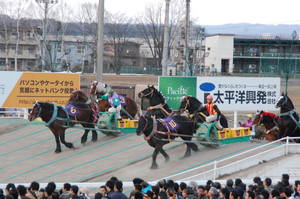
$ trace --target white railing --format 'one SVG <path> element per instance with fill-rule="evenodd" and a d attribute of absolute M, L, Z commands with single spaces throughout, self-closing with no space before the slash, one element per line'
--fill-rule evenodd
<path fill-rule="evenodd" d="M 165 177 L 165 179 L 169 179 L 174 178 L 179 179 L 179 181 L 202 180 L 209 180 L 207 179 L 215 180 L 219 177 L 246 169 L 253 166 L 257 165 L 262 162 L 267 161 L 286 155 L 290 153 L 300 153 L 300 144 L 295 144 L 290 142 L 290 140 L 299 140 L 300 137 L 286 137 L 254 148 L 226 158 L 219 160 L 191 169 Z"/>
<path fill-rule="evenodd" d="M 0 113 L 0 119 L 2 118 L 6 118 L 11 119 L 9 118 L 16 119 L 28 119 L 28 109 L 14 109 L 16 110 L 10 109 L 6 109 L 8 110 L 1 110 Z"/>

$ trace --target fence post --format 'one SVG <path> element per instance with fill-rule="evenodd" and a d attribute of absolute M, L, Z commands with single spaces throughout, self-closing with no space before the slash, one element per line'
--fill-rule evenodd
<path fill-rule="evenodd" d="M 288 155 L 289 143 L 289 136 L 287 136 L 286 139 L 286 144 L 285 151 L 285 155 Z"/>
<path fill-rule="evenodd" d="M 28 118 L 28 111 L 25 107 L 23 110 L 24 110 L 24 115 L 23 117 L 26 121 Z"/>
<path fill-rule="evenodd" d="M 238 112 L 236 111 L 234 111 L 234 128 L 237 128 L 238 120 L 237 122 Z"/>
<path fill-rule="evenodd" d="M 214 161 L 214 169 L 213 173 L 214 171 L 213 176 L 213 181 L 215 181 L 217 177 L 217 161 Z"/>

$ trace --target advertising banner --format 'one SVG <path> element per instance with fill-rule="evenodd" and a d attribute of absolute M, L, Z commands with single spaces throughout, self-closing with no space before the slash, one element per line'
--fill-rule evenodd
<path fill-rule="evenodd" d="M 197 78 L 195 77 L 160 77 L 159 80 L 159 91 L 162 93 L 166 100 L 166 102 L 170 107 L 172 109 L 176 110 L 179 108 L 180 104 L 180 100 L 182 96 L 187 96 L 187 95 L 196 97 L 196 88 Z"/>
<path fill-rule="evenodd" d="M 280 78 L 266 78 L 244 77 L 197 77 L 197 97 L 201 102 L 206 103 L 206 96 L 210 94 L 213 96 L 215 102 L 222 111 L 243 111 L 266 110 L 276 110 L 275 105 L 277 100 L 280 96 Z"/>
<path fill-rule="evenodd" d="M 0 107 L 7 108 L 31 108 L 36 101 L 48 102 L 57 104 L 58 105 L 66 105 L 71 93 L 76 90 L 80 90 L 80 74 L 53 73 L 44 73 L 22 72 L 0 72 Z"/>

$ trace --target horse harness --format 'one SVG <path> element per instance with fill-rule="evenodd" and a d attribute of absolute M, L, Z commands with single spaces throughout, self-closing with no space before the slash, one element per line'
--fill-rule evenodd
<path fill-rule="evenodd" d="M 293 121 L 296 125 L 295 129 L 298 128 L 300 128 L 300 122 L 295 119 L 294 114 L 295 112 L 296 114 L 296 110 L 294 109 L 292 110 L 284 113 L 280 113 L 279 115 L 280 117 L 283 116 L 289 116 Z"/>
<path fill-rule="evenodd" d="M 51 117 L 49 121 L 45 123 L 47 124 L 44 124 L 48 127 L 56 120 L 58 120 L 66 122 L 70 122 L 70 119 L 66 109 L 64 108 L 66 107 L 60 106 L 59 107 L 66 113 L 67 117 L 67 118 L 58 117 L 57 114 L 58 116 L 58 106 L 56 104 L 53 104 L 53 112 Z M 39 111 L 37 115 L 39 118 L 41 111 L 42 108 L 39 104 Z"/>
<path fill-rule="evenodd" d="M 172 113 L 170 113 L 164 108 L 165 104 L 159 104 L 157 105 L 148 107 L 148 110 L 159 109 L 161 109 L 168 117 L 170 114 Z"/>
<path fill-rule="evenodd" d="M 164 120 L 162 119 L 158 119 L 152 118 L 153 123 L 153 127 L 151 133 L 150 132 L 149 136 L 143 138 L 147 141 L 149 141 L 152 137 L 155 138 L 155 134 L 160 134 L 169 136 L 168 137 L 168 141 L 171 142 L 171 138 L 170 138 L 173 134 L 170 130 L 168 126 Z M 159 121 L 167 130 L 167 132 L 163 131 L 159 131 L 157 128 L 157 121 Z M 145 128 L 142 130 L 144 131 L 147 125 L 147 124 L 146 122 Z M 157 137 L 156 139 L 158 139 Z"/>

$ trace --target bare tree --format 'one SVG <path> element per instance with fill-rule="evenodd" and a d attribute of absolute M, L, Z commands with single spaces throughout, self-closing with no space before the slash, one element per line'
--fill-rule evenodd
<path fill-rule="evenodd" d="M 130 25 L 132 20 L 122 13 L 108 13 L 107 20 L 108 20 L 106 25 L 107 29 L 107 34 L 109 38 L 109 42 L 112 44 L 113 48 L 114 55 L 113 58 L 113 69 L 116 74 L 120 74 L 121 70 L 122 63 L 121 61 L 123 57 L 127 56 L 127 52 L 125 52 L 126 46 L 127 41 L 128 43 L 128 34 L 130 29 Z"/>
<path fill-rule="evenodd" d="M 145 14 L 137 19 L 138 25 L 138 29 L 145 42 L 148 46 L 151 53 L 156 63 L 156 66 L 160 68 L 162 67 L 161 65 L 163 49 L 163 42 L 164 18 L 163 16 L 164 12 L 163 5 L 163 1 L 159 4 L 153 5 L 148 5 L 145 9 Z M 184 11 L 182 7 L 184 0 L 172 0 L 170 8 L 170 18 L 169 39 L 168 43 L 169 49 L 173 46 L 174 41 L 176 32 L 179 30 L 179 24 L 182 19 L 184 15 Z"/>
<path fill-rule="evenodd" d="M 76 21 L 81 25 L 79 26 L 81 34 L 83 38 L 83 43 L 84 49 L 82 52 L 82 56 L 81 71 L 83 72 L 87 71 L 88 72 L 93 72 L 95 69 L 96 48 L 97 32 L 97 4 L 89 3 L 82 3 L 80 7 L 80 11 L 77 16 Z M 85 68 L 85 59 L 87 56 L 91 56 L 91 66 L 93 67 L 93 71 L 90 66 L 89 68 Z M 92 54 L 87 54 L 90 52 Z M 88 50 L 91 49 L 90 51 Z"/>

